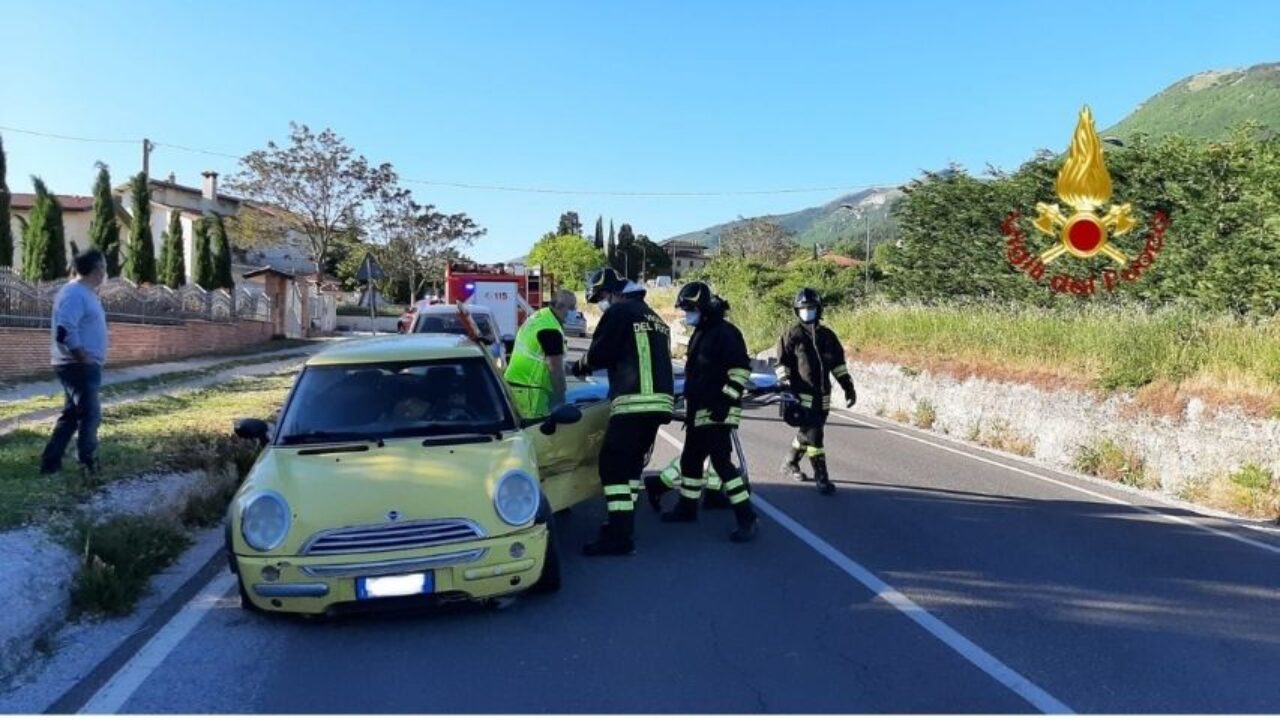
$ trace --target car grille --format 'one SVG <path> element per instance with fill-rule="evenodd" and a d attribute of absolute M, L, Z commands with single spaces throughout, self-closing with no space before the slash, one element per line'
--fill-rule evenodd
<path fill-rule="evenodd" d="M 480 526 L 470 520 L 455 518 L 449 519 L 404 521 L 375 525 L 350 527 L 323 531 L 311 537 L 302 547 L 301 555 L 331 555 L 384 552 L 413 549 L 468 541 L 482 538 L 484 533 Z"/>

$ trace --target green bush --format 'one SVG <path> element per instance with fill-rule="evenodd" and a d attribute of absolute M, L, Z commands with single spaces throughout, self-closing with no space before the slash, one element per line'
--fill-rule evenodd
<path fill-rule="evenodd" d="M 86 613 L 118 616 L 130 613 L 146 589 L 151 577 L 174 562 L 190 544 L 190 539 L 181 529 L 166 521 L 146 516 L 122 516 L 98 523 L 82 522 L 76 526 L 72 539 L 74 547 L 81 553 L 82 565 L 72 587 L 73 610 L 77 615 Z"/>

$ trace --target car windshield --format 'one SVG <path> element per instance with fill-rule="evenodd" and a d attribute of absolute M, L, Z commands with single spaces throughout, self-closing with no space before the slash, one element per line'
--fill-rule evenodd
<path fill-rule="evenodd" d="M 460 317 L 456 313 L 442 314 L 434 313 L 430 314 L 420 314 L 415 325 L 414 333 L 438 333 L 462 335 L 466 334 Z M 486 341 L 491 343 L 496 341 L 488 315 L 473 312 L 471 316 L 475 322 L 482 336 Z"/>
<path fill-rule="evenodd" d="M 281 422 L 279 442 L 285 444 L 350 440 L 380 440 L 386 438 L 496 432 L 515 429 L 515 422 L 497 379 L 485 359 L 472 357 L 433 361 L 309 367 L 302 373 Z"/>

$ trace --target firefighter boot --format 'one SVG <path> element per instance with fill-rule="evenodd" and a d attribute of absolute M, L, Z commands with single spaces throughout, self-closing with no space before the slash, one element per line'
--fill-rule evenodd
<path fill-rule="evenodd" d="M 661 520 L 667 523 L 693 523 L 697 521 L 698 517 L 698 501 L 682 494 L 677 505 L 672 510 L 662 513 Z"/>
<path fill-rule="evenodd" d="M 799 463 L 805 452 L 803 448 L 797 447 L 794 444 L 782 467 L 782 472 L 785 477 L 797 482 L 804 482 L 807 480 L 803 474 L 801 469 Z"/>
<path fill-rule="evenodd" d="M 731 542 L 739 543 L 750 542 L 756 535 L 758 527 L 758 518 L 749 500 L 733 505 L 733 507 L 737 522 L 737 526 L 730 535 Z"/>
<path fill-rule="evenodd" d="M 829 477 L 825 456 L 821 456 L 811 457 L 811 459 L 818 491 L 825 495 L 830 495 L 836 493 L 836 487 Z"/>
<path fill-rule="evenodd" d="M 646 473 L 644 480 L 644 487 L 648 503 L 654 512 L 661 512 L 661 500 L 669 489 L 663 482 L 659 475 L 655 473 Z"/>
<path fill-rule="evenodd" d="M 587 556 L 617 556 L 632 555 L 636 552 L 633 538 L 634 524 L 634 512 L 610 512 L 608 521 L 601 529 L 598 539 L 583 546 L 583 553 Z"/>

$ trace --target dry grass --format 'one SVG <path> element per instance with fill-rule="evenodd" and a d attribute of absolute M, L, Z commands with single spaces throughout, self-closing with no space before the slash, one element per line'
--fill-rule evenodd
<path fill-rule="evenodd" d="M 1249 463 L 1233 472 L 1189 483 L 1179 493 L 1186 500 L 1221 509 L 1250 518 L 1280 521 L 1280 480 L 1258 464 Z"/>
<path fill-rule="evenodd" d="M 1074 468 L 1080 472 L 1127 485 L 1144 489 L 1157 489 L 1161 486 L 1160 478 L 1146 468 L 1145 461 L 1139 452 L 1131 448 L 1123 446 L 1108 438 L 1102 438 L 1079 448 L 1073 462 Z"/>
<path fill-rule="evenodd" d="M 926 399 L 919 399 L 917 403 L 912 419 L 914 424 L 919 427 L 925 429 L 932 429 L 936 423 L 937 417 L 936 410 L 931 402 Z"/>
<path fill-rule="evenodd" d="M 971 428 L 971 433 L 976 431 L 978 443 L 992 448 L 1026 457 L 1034 456 L 1035 446 L 1034 439 L 1019 434 L 1014 431 L 1004 422 L 995 422 L 988 428 Z"/>

